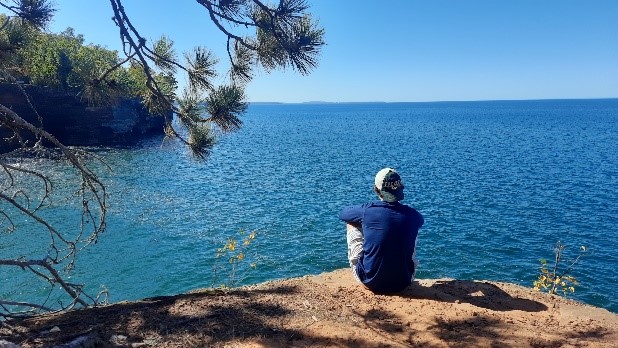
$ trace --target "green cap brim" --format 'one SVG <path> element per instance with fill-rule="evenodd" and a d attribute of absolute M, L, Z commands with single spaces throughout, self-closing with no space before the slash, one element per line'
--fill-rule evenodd
<path fill-rule="evenodd" d="M 403 186 L 396 189 L 398 190 L 393 191 L 381 190 L 380 192 L 383 200 L 387 202 L 396 202 L 402 200 L 403 200 L 404 197 Z"/>

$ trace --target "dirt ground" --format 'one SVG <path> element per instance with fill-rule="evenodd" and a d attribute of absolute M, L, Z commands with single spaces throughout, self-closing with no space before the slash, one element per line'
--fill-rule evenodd
<path fill-rule="evenodd" d="M 345 269 L 324 274 L 271 282 L 228 291 L 204 290 L 175 296 L 146 299 L 138 302 L 122 303 L 61 314 L 35 318 L 0 329 L 0 338 L 24 347 L 181 347 L 185 348 L 198 347 L 618 347 L 618 315 L 603 310 L 507 283 L 449 280 L 421 280 L 399 295 L 375 295 L 355 283 L 349 271 Z"/>

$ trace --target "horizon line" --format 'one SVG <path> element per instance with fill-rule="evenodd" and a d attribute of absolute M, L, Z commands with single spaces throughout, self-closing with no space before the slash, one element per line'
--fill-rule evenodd
<path fill-rule="evenodd" d="M 573 101 L 596 100 L 611 100 L 618 99 L 618 97 L 594 97 L 592 98 L 549 98 L 527 99 L 489 99 L 467 100 L 445 100 L 423 101 L 378 101 L 380 100 L 372 101 L 303 101 L 293 102 L 271 101 L 249 101 L 248 104 L 351 104 L 374 103 L 382 103 L 386 104 L 391 103 L 455 103 L 478 102 L 514 102 L 537 101 Z"/>

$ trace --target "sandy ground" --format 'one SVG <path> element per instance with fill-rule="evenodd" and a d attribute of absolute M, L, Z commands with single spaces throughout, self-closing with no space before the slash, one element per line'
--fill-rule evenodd
<path fill-rule="evenodd" d="M 618 347 L 618 315 L 603 310 L 507 283 L 449 280 L 421 280 L 399 295 L 375 295 L 355 283 L 349 271 L 345 269 L 324 274 L 271 282 L 228 291 L 206 290 L 175 296 L 146 299 L 138 302 L 120 303 L 102 307 L 31 319 L 0 330 L 0 338 L 26 347 L 277 347 Z"/>

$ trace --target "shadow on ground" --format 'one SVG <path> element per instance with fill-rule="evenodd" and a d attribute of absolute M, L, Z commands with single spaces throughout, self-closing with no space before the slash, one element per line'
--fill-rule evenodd
<path fill-rule="evenodd" d="M 289 346 L 301 341 L 301 346 L 362 347 L 377 347 L 376 345 L 358 338 L 332 338 L 306 334 L 301 329 L 290 329 L 285 326 L 293 312 L 286 304 L 286 298 L 293 302 L 304 295 L 299 294 L 296 287 L 283 285 L 262 289 L 221 291 L 211 290 L 174 296 L 165 296 L 145 299 L 139 302 L 119 303 L 107 306 L 73 311 L 61 314 L 31 318 L 18 323 L 13 323 L 16 330 L 10 337 L 0 333 L 0 338 L 28 347 L 79 347 L 86 346 L 113 348 L 138 346 L 149 347 L 181 347 L 186 348 L 210 346 L 227 346 L 230 342 L 253 341 L 262 346 Z M 82 345 L 71 345 L 82 340 Z M 60 331 L 54 332 L 53 327 L 58 327 Z"/>
<path fill-rule="evenodd" d="M 399 296 L 416 299 L 426 299 L 447 302 L 453 302 L 468 303 L 475 306 L 496 311 L 504 311 L 519 310 L 529 312 L 538 312 L 548 310 L 547 306 L 537 301 L 521 298 L 513 297 L 492 283 L 460 280 L 448 280 L 446 281 L 437 281 L 428 287 L 415 283 L 403 292 Z"/>
<path fill-rule="evenodd" d="M 526 339 L 526 335 L 512 337 L 513 327 L 494 313 L 475 313 L 468 316 L 439 315 L 433 316 L 419 311 L 417 316 L 405 315 L 420 308 L 384 308 L 386 304 L 398 297 L 413 306 L 416 299 L 454 303 L 465 303 L 499 312 L 518 310 L 532 313 L 548 310 L 546 305 L 532 300 L 514 297 L 490 283 L 454 280 L 438 281 L 428 286 L 415 284 L 399 294 L 383 297 L 378 295 L 374 298 L 366 291 L 352 287 L 330 288 L 315 282 L 298 280 L 294 285 L 283 283 L 250 289 L 208 290 L 174 296 L 155 297 L 132 303 L 119 303 L 107 306 L 33 318 L 11 323 L 15 329 L 9 334 L 0 327 L 0 338 L 19 344 L 24 348 L 39 347 L 83 347 L 78 345 L 61 346 L 86 337 L 92 341 L 89 346 L 107 348 L 134 347 L 206 347 L 235 346 L 242 342 L 265 347 L 383 347 L 387 346 L 424 347 L 464 347 L 481 346 L 504 347 L 515 339 Z M 576 330 L 570 330 L 568 335 L 545 335 L 543 339 L 529 340 L 523 343 L 533 347 L 556 347 L 573 342 L 604 342 L 613 333 L 603 328 L 589 326 Z M 338 331 L 328 331 L 335 325 L 341 325 Z M 311 331 L 306 329 L 316 324 Z"/>

